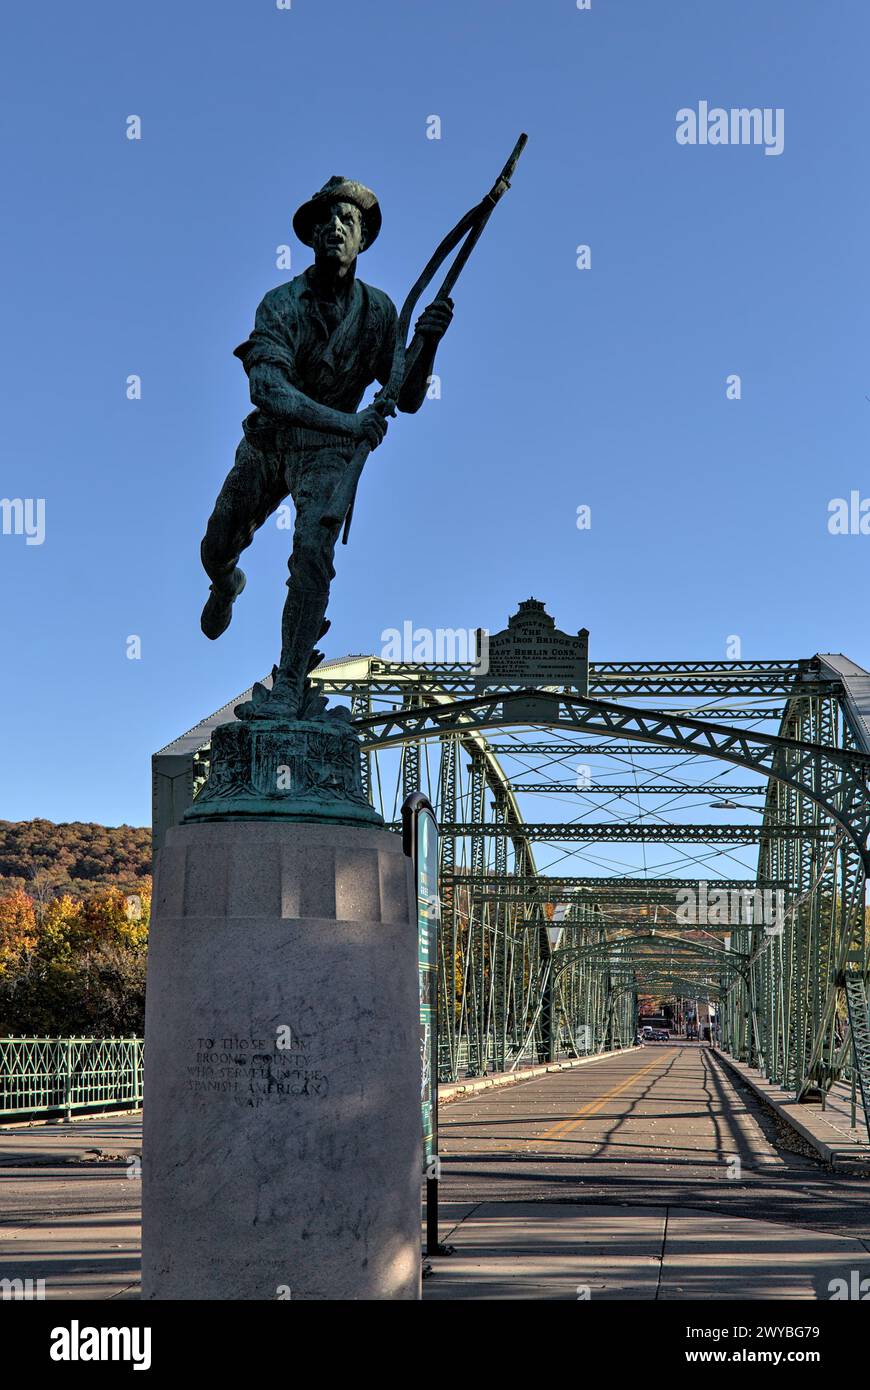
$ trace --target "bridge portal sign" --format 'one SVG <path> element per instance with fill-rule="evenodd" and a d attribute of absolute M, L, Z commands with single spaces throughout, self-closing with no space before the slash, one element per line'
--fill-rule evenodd
<path fill-rule="evenodd" d="M 543 602 L 530 598 L 519 604 L 518 611 L 509 618 L 507 629 L 488 636 L 478 628 L 478 666 L 482 673 L 478 678 L 478 689 L 507 684 L 568 686 L 584 695 L 588 692 L 588 630 L 584 628 L 573 636 L 556 628 L 554 619 L 547 613 Z"/>

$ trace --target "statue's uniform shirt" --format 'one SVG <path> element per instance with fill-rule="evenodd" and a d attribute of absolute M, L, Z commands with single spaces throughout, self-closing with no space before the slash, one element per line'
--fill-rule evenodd
<path fill-rule="evenodd" d="M 268 293 L 259 306 L 251 336 L 234 351 L 249 374 L 256 365 L 265 364 L 291 384 L 318 403 L 343 412 L 356 412 L 367 387 L 375 380 L 386 384 L 391 371 L 397 331 L 397 309 L 384 292 L 355 278 L 344 306 L 322 301 L 317 294 L 312 268 Z M 291 450 L 335 444 L 352 453 L 355 446 L 347 436 L 325 435 L 322 431 L 285 425 L 257 409 L 244 422 L 245 437 L 260 450 Z"/>
<path fill-rule="evenodd" d="M 244 437 L 214 507 L 202 546 L 203 565 L 214 580 L 230 574 L 256 531 L 290 493 L 296 512 L 290 568 L 293 582 L 310 593 L 328 594 L 337 528 L 327 529 L 320 521 L 357 445 L 352 437 L 284 423 L 258 409 L 244 420 Z M 366 389 L 375 379 L 386 384 L 391 372 L 398 322 L 395 306 L 384 292 L 355 279 L 345 301 L 321 301 L 311 269 L 267 294 L 258 309 L 252 335 L 234 351 L 249 373 L 260 364 L 319 403 L 344 412 L 356 411 Z"/>

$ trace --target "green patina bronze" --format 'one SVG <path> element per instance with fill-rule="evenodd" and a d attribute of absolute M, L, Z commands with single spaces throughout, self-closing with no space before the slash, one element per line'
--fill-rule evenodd
<path fill-rule="evenodd" d="M 308 674 L 324 658 L 315 646 L 330 626 L 326 618 L 337 541 L 343 525 L 346 541 L 359 477 L 368 454 L 383 442 L 391 415 L 417 412 L 426 396 L 438 346 L 453 317 L 452 288 L 510 178 L 526 138 L 522 137 L 492 190 L 465 215 L 437 249 L 405 301 L 400 315 L 387 294 L 357 278 L 357 258 L 379 235 L 382 218 L 376 194 L 360 183 L 336 175 L 296 211 L 292 224 L 301 241 L 314 250 L 314 262 L 304 273 L 270 291 L 259 305 L 250 337 L 235 350 L 248 374 L 253 411 L 245 420 L 234 463 L 217 497 L 201 546 L 202 563 L 212 583 L 200 622 L 205 636 L 216 640 L 230 624 L 233 605 L 246 584 L 238 559 L 257 531 L 289 495 L 295 504 L 295 523 L 282 621 L 281 652 L 270 682 L 255 684 L 251 698 L 235 708 L 239 722 L 217 729 L 210 778 L 188 815 L 192 818 L 289 816 L 307 820 L 379 821 L 361 792 L 358 743 L 345 710 L 326 711 L 326 701 L 313 690 Z M 405 345 L 416 303 L 446 257 L 462 246 L 436 297 L 417 320 L 412 341 Z M 372 405 L 359 409 L 365 389 L 377 380 L 381 387 Z M 355 746 L 356 774 L 348 779 L 345 757 Z"/>
<path fill-rule="evenodd" d="M 184 818 L 189 821 L 236 819 L 274 819 L 345 824 L 383 825 L 383 819 L 371 805 L 363 789 L 358 736 L 346 718 L 337 713 L 331 717 L 294 720 L 256 718 L 220 725 L 212 736 L 210 777 Z"/>
<path fill-rule="evenodd" d="M 362 441 L 372 450 L 382 442 L 389 424 L 382 405 L 358 409 L 365 389 L 374 381 L 389 385 L 397 343 L 398 313 L 389 296 L 356 277 L 357 258 L 376 237 L 382 222 L 376 196 L 361 184 L 335 176 L 297 212 L 293 223 L 299 237 L 315 250 L 314 264 L 299 276 L 269 292 L 259 306 L 251 336 L 235 351 L 248 375 L 254 411 L 246 419 L 235 462 L 217 498 L 201 547 L 203 565 L 211 580 L 211 592 L 201 619 L 206 636 L 217 639 L 230 623 L 233 602 L 245 585 L 237 560 L 257 530 L 288 496 L 293 497 L 296 513 L 287 597 L 282 618 L 282 648 L 271 688 L 258 687 L 248 709 L 240 707 L 240 718 L 299 718 L 311 713 L 307 672 L 320 658 L 314 647 L 324 633 L 335 547 L 344 516 L 330 516 L 330 503 Z M 425 347 L 404 375 L 390 408 L 415 413 L 423 403 L 438 344 L 452 317 L 452 305 L 444 301 L 428 307 L 416 326 Z"/>

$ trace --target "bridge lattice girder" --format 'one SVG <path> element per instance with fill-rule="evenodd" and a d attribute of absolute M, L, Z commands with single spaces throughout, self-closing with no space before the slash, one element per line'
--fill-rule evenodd
<path fill-rule="evenodd" d="M 609 750 L 640 741 L 738 765 L 763 776 L 764 816 L 759 826 L 526 821 L 523 833 L 532 842 L 760 843 L 758 887 L 779 884 L 789 905 L 778 930 L 766 931 L 763 923 L 738 923 L 729 943 L 735 959 L 748 962 L 746 971 L 724 963 L 721 948 L 698 951 L 701 964 L 677 977 L 659 953 L 636 946 L 629 953 L 636 992 L 714 981 L 722 1003 L 725 1038 L 738 1055 L 760 1062 L 772 1077 L 800 1091 L 815 1083 L 830 1084 L 848 1058 L 841 993 L 846 967 L 868 971 L 864 931 L 864 886 L 868 862 L 870 753 L 850 731 L 849 702 L 835 680 L 807 680 L 808 663 L 797 663 L 777 733 L 763 733 L 671 711 L 636 709 L 563 691 L 512 688 L 465 697 L 434 710 L 422 701 L 411 709 L 387 711 L 359 722 L 367 748 L 385 748 L 410 738 L 420 741 L 450 738 L 450 729 L 494 730 L 519 727 L 606 736 Z M 598 971 L 600 995 L 618 983 L 623 992 L 626 949 L 612 950 L 614 926 L 604 885 L 594 905 L 571 896 L 567 912 L 579 915 L 583 944 L 550 968 L 545 1004 L 566 973 Z M 462 882 L 482 913 L 514 909 L 526 917 L 543 906 L 542 895 L 567 897 L 567 886 L 516 885 L 515 876 L 501 877 L 503 893 L 484 892 L 479 866 Z M 459 835 L 503 839 L 498 821 L 448 819 L 442 827 L 454 845 Z M 830 893 L 837 910 L 820 926 L 826 870 L 829 881 L 836 871 L 844 891 Z M 670 781 L 646 794 L 693 795 L 698 786 Z M 760 673 L 752 673 L 752 693 L 770 694 L 773 681 L 787 683 L 779 666 L 763 690 Z M 668 671 L 668 694 L 687 694 L 684 665 L 680 677 Z M 708 683 L 691 687 L 708 696 L 725 688 L 710 671 Z M 534 783 L 535 792 L 568 791 L 571 784 Z M 663 677 L 659 670 L 644 689 L 660 691 Z M 635 692 L 644 684 L 636 666 L 631 677 Z M 542 750 L 539 741 L 521 745 L 525 754 Z M 495 1049 L 494 1065 L 506 1065 L 509 1057 Z M 508 779 L 511 790 L 521 796 L 524 783 Z M 729 672 L 727 694 L 734 694 L 734 676 Z"/>

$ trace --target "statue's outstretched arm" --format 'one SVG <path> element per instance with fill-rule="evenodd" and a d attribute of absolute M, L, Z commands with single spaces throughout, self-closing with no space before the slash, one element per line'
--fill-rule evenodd
<path fill-rule="evenodd" d="M 331 408 L 315 401 L 289 382 L 282 371 L 265 361 L 251 367 L 249 375 L 251 400 L 254 405 L 273 419 L 299 426 L 355 436 L 358 431 L 356 415 Z"/>
<path fill-rule="evenodd" d="M 453 317 L 453 300 L 448 298 L 443 300 L 437 300 L 425 310 L 418 320 L 415 331 L 420 349 L 411 357 L 399 395 L 397 403 L 399 410 L 405 413 L 417 413 L 425 400 L 434 366 L 437 348 Z"/>

